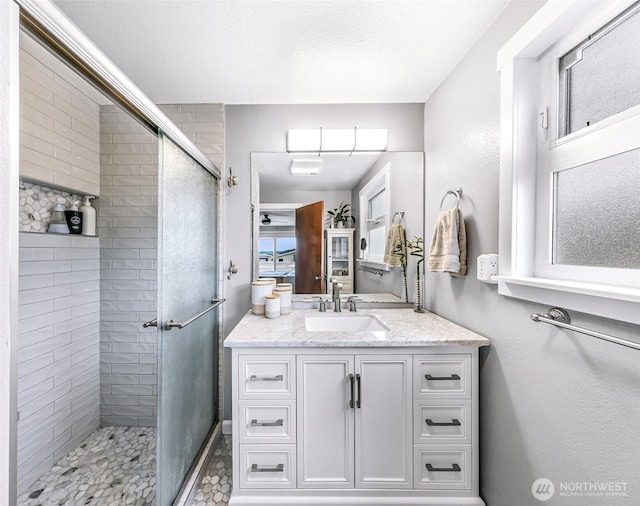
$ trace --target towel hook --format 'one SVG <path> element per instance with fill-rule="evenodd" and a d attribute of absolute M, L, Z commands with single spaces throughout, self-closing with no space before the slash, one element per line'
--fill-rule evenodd
<path fill-rule="evenodd" d="M 453 190 L 448 190 L 443 197 L 440 204 L 440 209 L 442 208 L 444 201 L 448 195 L 453 195 L 457 198 L 456 207 L 457 208 L 458 208 L 461 196 L 462 196 L 463 191 L 464 190 L 460 187 Z"/>

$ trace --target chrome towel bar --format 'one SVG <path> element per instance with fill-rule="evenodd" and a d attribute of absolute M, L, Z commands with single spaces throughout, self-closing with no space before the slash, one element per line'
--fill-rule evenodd
<path fill-rule="evenodd" d="M 143 328 L 153 327 L 157 327 L 157 318 L 154 319 L 143 323 Z"/>
<path fill-rule="evenodd" d="M 213 298 L 211 301 L 212 305 L 196 315 L 190 319 L 182 323 L 177 323 L 172 320 L 167 320 L 163 325 L 163 330 L 170 330 L 173 328 L 183 329 L 184 328 L 220 305 L 226 301 L 226 298 L 218 299 Z"/>
<path fill-rule="evenodd" d="M 550 324 L 597 338 L 637 350 L 640 350 L 640 343 L 638 343 L 581 327 L 570 324 L 570 317 L 567 311 L 561 308 L 549 308 L 548 312 L 542 315 L 535 313 L 531 315 L 531 319 L 536 322 L 541 322 Z"/>

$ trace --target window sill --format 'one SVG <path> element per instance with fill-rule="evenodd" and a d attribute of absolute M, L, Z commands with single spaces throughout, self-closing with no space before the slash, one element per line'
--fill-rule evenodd
<path fill-rule="evenodd" d="M 388 271 L 392 270 L 390 266 L 383 262 L 364 259 L 356 259 L 356 262 L 361 265 L 365 267 L 369 267 L 385 271 Z"/>
<path fill-rule="evenodd" d="M 501 295 L 564 308 L 608 318 L 636 324 L 640 324 L 640 313 L 638 306 L 640 302 L 640 290 L 600 284 L 538 278 L 499 276 L 492 278 L 498 281 L 498 290 Z"/>

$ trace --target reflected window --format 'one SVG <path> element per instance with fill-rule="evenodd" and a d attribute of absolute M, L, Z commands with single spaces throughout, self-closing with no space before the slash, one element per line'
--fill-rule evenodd
<path fill-rule="evenodd" d="M 386 237 L 389 224 L 390 171 L 391 165 L 387 164 L 369 180 L 359 193 L 360 205 L 361 237 L 365 239 L 367 244 L 364 253 L 364 259 L 376 262 L 383 262 Z"/>
<path fill-rule="evenodd" d="M 259 271 L 262 276 L 266 273 L 286 273 L 293 272 L 295 268 L 296 238 L 291 236 L 278 236 L 274 237 L 259 237 Z"/>

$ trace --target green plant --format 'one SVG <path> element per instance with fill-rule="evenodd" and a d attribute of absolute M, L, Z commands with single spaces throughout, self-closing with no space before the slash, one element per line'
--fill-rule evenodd
<path fill-rule="evenodd" d="M 350 215 L 350 204 L 346 203 L 343 200 L 338 207 L 334 209 L 327 212 L 328 216 L 327 221 L 332 221 L 337 224 L 337 223 L 341 223 L 346 224 L 349 219 L 354 223 L 356 221 L 354 217 Z"/>

